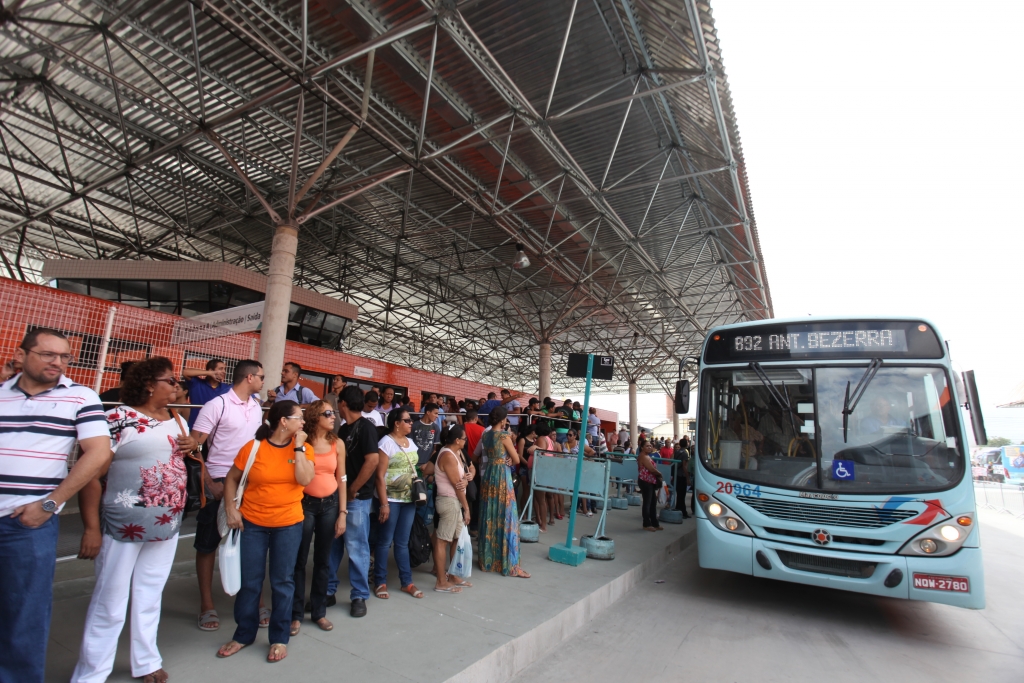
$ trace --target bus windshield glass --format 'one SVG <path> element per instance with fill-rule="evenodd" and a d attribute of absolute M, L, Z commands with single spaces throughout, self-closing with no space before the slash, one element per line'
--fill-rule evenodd
<path fill-rule="evenodd" d="M 872 375 L 865 366 L 774 367 L 751 362 L 750 367 L 705 370 L 702 412 L 706 416 L 701 457 L 705 465 L 720 476 L 768 486 L 835 493 L 890 493 L 945 490 L 959 482 L 964 472 L 963 445 L 959 443 L 956 410 L 944 368 L 881 364 Z M 861 384 L 859 400 L 849 399 Z"/>

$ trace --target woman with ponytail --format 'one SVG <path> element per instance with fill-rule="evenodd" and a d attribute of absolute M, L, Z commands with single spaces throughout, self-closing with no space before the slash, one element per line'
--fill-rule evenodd
<path fill-rule="evenodd" d="M 294 570 L 302 535 L 304 516 L 302 504 L 304 487 L 313 480 L 315 473 L 315 456 L 303 428 L 303 411 L 295 401 L 283 400 L 272 405 L 265 423 L 257 430 L 255 440 L 242 447 L 226 477 L 223 501 L 230 529 L 242 529 L 240 547 L 242 585 L 235 599 L 234 614 L 237 626 L 233 639 L 219 649 L 218 657 L 229 657 L 255 641 L 259 623 L 259 600 L 266 571 L 268 552 L 272 593 L 272 609 L 268 635 L 271 643 L 267 662 L 279 662 L 287 656 L 294 591 Z M 248 473 L 241 506 L 234 504 L 236 493 L 251 454 L 255 449 L 255 458 Z"/>

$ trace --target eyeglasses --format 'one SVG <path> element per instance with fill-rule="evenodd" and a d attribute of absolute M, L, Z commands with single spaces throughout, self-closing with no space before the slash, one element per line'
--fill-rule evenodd
<path fill-rule="evenodd" d="M 177 387 L 179 383 L 175 378 L 158 378 L 154 381 L 169 383 L 168 384 L 173 387 Z"/>
<path fill-rule="evenodd" d="M 397 421 L 403 422 L 408 424 L 412 424 L 413 420 L 410 418 L 403 418 Z"/>
<path fill-rule="evenodd" d="M 265 379 L 265 375 L 261 375 L 254 375 L 255 377 L 261 381 L 262 381 Z"/>
<path fill-rule="evenodd" d="M 334 417 L 335 415 L 334 411 L 332 410 L 327 410 L 321 413 L 321 417 Z"/>
<path fill-rule="evenodd" d="M 290 419 L 301 420 L 305 419 L 301 416 L 298 416 L 293 415 L 289 416 L 286 416 L 285 419 Z"/>
<path fill-rule="evenodd" d="M 74 360 L 74 355 L 69 353 L 65 354 L 59 354 L 52 352 L 40 352 L 33 350 L 28 351 L 37 355 L 46 363 L 50 363 L 57 359 L 59 359 L 62 364 L 66 365 Z"/>

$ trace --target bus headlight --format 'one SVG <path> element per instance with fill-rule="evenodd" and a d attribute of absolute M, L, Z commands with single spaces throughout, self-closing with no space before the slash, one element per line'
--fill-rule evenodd
<path fill-rule="evenodd" d="M 702 508 L 711 522 L 721 529 L 733 533 L 749 536 L 755 536 L 743 520 L 733 511 L 719 501 L 706 497 L 706 500 L 702 501 L 698 498 L 701 503 Z"/>
<path fill-rule="evenodd" d="M 958 551 L 969 535 L 969 529 L 960 530 L 951 520 L 946 520 L 923 531 L 910 540 L 900 549 L 899 554 L 904 555 L 929 556 L 946 556 L 951 555 Z M 954 517 L 956 524 L 966 527 L 973 525 L 973 512 Z"/>

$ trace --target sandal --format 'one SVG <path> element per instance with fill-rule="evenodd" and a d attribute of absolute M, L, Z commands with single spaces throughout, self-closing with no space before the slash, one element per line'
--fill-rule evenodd
<path fill-rule="evenodd" d="M 374 593 L 377 598 L 384 599 L 389 599 L 389 593 L 386 584 L 382 584 L 377 586 Z"/>
<path fill-rule="evenodd" d="M 527 579 L 531 578 L 531 575 L 517 565 L 512 570 L 509 576 L 512 577 L 523 578 Z"/>
<path fill-rule="evenodd" d="M 259 628 L 268 628 L 272 612 L 270 608 L 264 607 L 259 607 Z"/>
<path fill-rule="evenodd" d="M 300 631 L 301 627 L 301 622 L 297 620 L 292 622 L 290 628 L 290 636 L 294 637 L 298 635 Z"/>
<path fill-rule="evenodd" d="M 249 644 L 243 644 L 236 642 L 238 641 L 231 640 L 220 648 L 217 653 L 217 658 L 226 658 L 234 655 L 241 650 L 249 646 Z M 232 647 L 238 645 L 237 649 L 228 652 Z"/>
<path fill-rule="evenodd" d="M 168 673 L 161 668 L 142 677 L 143 683 L 165 683 L 168 681 L 169 677 Z"/>
<path fill-rule="evenodd" d="M 216 610 L 208 610 L 201 613 L 198 618 L 198 628 L 203 631 L 214 631 L 218 630 L 220 625 L 219 616 Z"/>
<path fill-rule="evenodd" d="M 281 661 L 287 657 L 287 644 L 277 643 L 275 644 L 271 644 L 268 652 L 267 659 L 267 663 L 276 663 Z"/>
<path fill-rule="evenodd" d="M 331 631 L 334 627 L 333 623 L 329 621 L 326 617 L 322 617 L 322 618 L 316 621 L 317 626 L 324 631 Z"/>
<path fill-rule="evenodd" d="M 433 589 L 435 592 L 446 593 L 450 593 L 454 594 L 461 593 L 462 589 L 456 585 L 452 585 L 446 588 L 440 588 L 436 587 Z"/>
<path fill-rule="evenodd" d="M 410 584 L 402 588 L 401 587 L 401 591 L 411 595 L 413 597 L 419 599 L 423 598 L 423 592 L 416 588 L 414 584 Z"/>
<path fill-rule="evenodd" d="M 469 588 L 473 587 L 473 584 L 465 580 L 460 577 L 456 577 L 449 575 L 447 579 L 456 586 L 465 588 Z"/>

